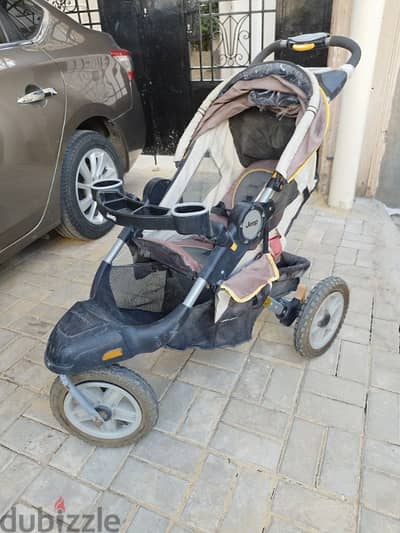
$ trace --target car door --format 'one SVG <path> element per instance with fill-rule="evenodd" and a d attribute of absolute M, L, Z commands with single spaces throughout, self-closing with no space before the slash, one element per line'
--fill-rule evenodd
<path fill-rule="evenodd" d="M 0 46 L 0 251 L 33 230 L 39 223 L 45 212 L 56 170 L 64 123 L 66 99 L 63 79 L 56 65 L 49 56 L 41 50 L 38 35 L 45 35 L 45 19 L 43 9 L 29 0 L 0 0 L 0 28 L 3 34 L 3 42 Z"/>

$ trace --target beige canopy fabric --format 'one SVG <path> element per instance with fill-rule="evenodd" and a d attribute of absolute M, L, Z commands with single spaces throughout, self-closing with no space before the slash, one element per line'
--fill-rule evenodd
<path fill-rule="evenodd" d="M 249 98 L 249 93 L 254 90 L 268 90 L 277 91 L 298 96 L 301 106 L 303 112 L 306 108 L 307 102 L 306 96 L 302 90 L 279 76 L 272 75 L 267 77 L 246 81 L 243 80 L 236 83 L 224 94 L 215 100 L 208 109 L 194 133 L 193 139 L 195 140 L 207 131 L 217 126 L 222 122 L 252 107 L 256 106 Z"/>

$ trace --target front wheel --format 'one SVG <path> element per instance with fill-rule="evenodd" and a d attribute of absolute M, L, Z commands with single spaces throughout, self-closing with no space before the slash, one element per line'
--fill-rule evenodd
<path fill-rule="evenodd" d="M 309 358 L 318 357 L 327 351 L 334 341 L 344 321 L 347 311 L 349 303 L 349 289 L 346 283 L 341 278 L 332 276 L 318 283 L 312 290 L 302 307 L 295 327 L 294 338 L 295 349 L 304 357 Z"/>
<path fill-rule="evenodd" d="M 58 377 L 54 382 L 50 391 L 50 403 L 53 414 L 60 424 L 70 433 L 96 446 L 111 447 L 119 447 L 131 444 L 137 441 L 150 431 L 156 423 L 158 418 L 158 404 L 153 390 L 147 382 L 139 375 L 124 367 L 114 366 L 106 369 L 93 370 L 72 376 L 71 379 L 80 391 L 92 404 L 96 410 L 105 421 L 101 426 L 97 426 L 90 416 L 71 395 Z"/>

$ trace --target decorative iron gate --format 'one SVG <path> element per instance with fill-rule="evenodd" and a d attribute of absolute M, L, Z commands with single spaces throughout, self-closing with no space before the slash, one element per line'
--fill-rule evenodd
<path fill-rule="evenodd" d="M 189 47 L 191 77 L 192 81 L 219 81 L 244 67 L 248 66 L 251 61 L 275 36 L 275 27 L 276 9 L 275 0 L 196 0 L 186 0 L 186 9 L 185 18 Z"/>
<path fill-rule="evenodd" d="M 49 0 L 50 5 L 51 4 L 70 16 L 82 25 L 101 31 L 102 29 L 98 0 Z"/>
<path fill-rule="evenodd" d="M 132 52 L 136 73 L 136 80 L 143 99 L 148 130 L 147 151 L 172 154 L 182 132 L 200 103 L 217 84 L 246 67 L 269 42 L 292 35 L 330 30 L 332 0 L 49 0 L 55 5 L 86 26 L 106 31 L 112 35 L 120 46 Z M 326 60 L 326 52 L 318 51 L 299 55 L 289 52 L 282 52 L 279 58 L 293 60 L 307 66 L 324 65 Z"/>

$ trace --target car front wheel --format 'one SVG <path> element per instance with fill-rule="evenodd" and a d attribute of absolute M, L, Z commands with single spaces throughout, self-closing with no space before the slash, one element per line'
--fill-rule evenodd
<path fill-rule="evenodd" d="M 104 236 L 112 227 L 112 223 L 106 220 L 100 213 L 91 188 L 92 183 L 100 179 L 121 179 L 123 174 L 121 161 L 116 150 L 110 141 L 98 133 L 90 131 L 77 131 L 72 137 L 65 152 L 61 175 L 61 213 L 62 223 L 57 229 L 60 234 L 66 237 L 93 240 Z"/>

